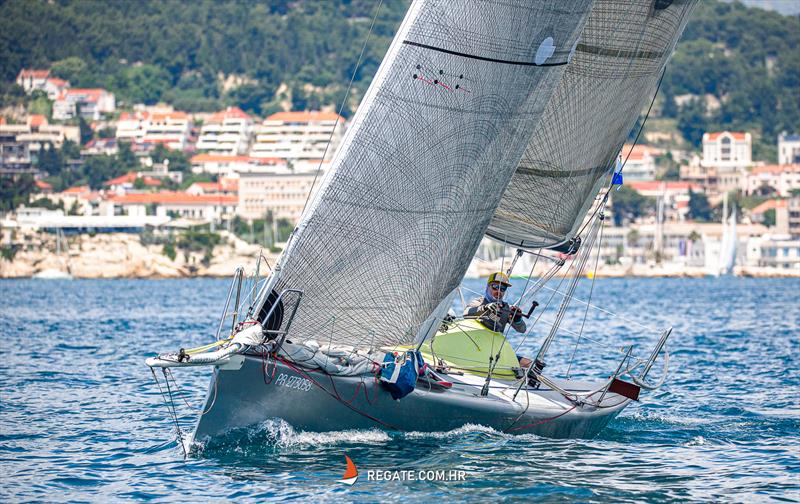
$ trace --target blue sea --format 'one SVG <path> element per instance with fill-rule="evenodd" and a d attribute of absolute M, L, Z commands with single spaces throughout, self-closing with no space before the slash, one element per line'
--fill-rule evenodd
<path fill-rule="evenodd" d="M 571 375 L 603 378 L 615 371 L 623 344 L 635 343 L 634 353 L 644 357 L 662 329 L 671 325 L 669 376 L 660 390 L 642 395 L 642 402 L 630 406 L 596 438 L 587 440 L 554 440 L 531 435 L 511 436 L 477 425 L 436 433 L 388 433 L 379 430 L 301 433 L 277 419 L 231 435 L 184 458 L 172 421 L 143 359 L 157 352 L 211 342 L 228 287 L 226 280 L 0 280 L 0 332 L 6 353 L 0 361 L 0 501 L 152 501 L 175 502 L 222 501 L 332 501 L 485 502 L 503 500 L 556 501 L 800 501 L 800 280 L 725 278 L 719 279 L 601 279 L 581 282 L 577 295 L 617 315 L 575 302 L 547 360 L 550 373 L 565 374 L 574 350 Z M 186 400 L 176 402 L 182 428 L 190 430 L 209 382 L 209 370 L 195 369 L 175 371 Z M 464 471 L 463 481 L 367 481 L 367 470 Z M 534 354 L 549 328 L 544 314 L 529 338 L 511 337 L 522 353 Z M 348 455 L 362 474 L 353 487 L 340 484 Z M 525 282 L 518 280 L 507 296 L 512 301 Z M 664 369 L 659 360 L 650 376 L 655 382 Z M 482 283 L 474 279 L 464 286 L 481 292 Z M 577 351 L 575 347 L 583 316 L 587 319 Z M 550 292 L 542 290 L 539 302 L 546 305 Z"/>

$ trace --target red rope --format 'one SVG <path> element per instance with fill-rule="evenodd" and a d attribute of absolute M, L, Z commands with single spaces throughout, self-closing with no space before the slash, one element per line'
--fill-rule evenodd
<path fill-rule="evenodd" d="M 542 424 L 547 423 L 556 419 L 568 413 L 577 407 L 577 404 L 574 404 L 572 407 L 562 413 L 552 417 L 546 418 L 536 422 L 512 428 L 510 427 L 504 430 L 507 432 L 514 431 L 536 426 Z"/>
<path fill-rule="evenodd" d="M 306 372 L 298 368 L 288 361 L 275 355 L 276 360 L 282 362 L 288 367 L 313 383 L 322 390 L 353 411 L 382 425 L 392 430 L 402 430 L 371 415 L 356 408 L 350 404 L 344 401 L 339 397 L 338 392 L 335 394 L 328 390 Z M 333 383 L 332 378 L 331 381 Z"/>

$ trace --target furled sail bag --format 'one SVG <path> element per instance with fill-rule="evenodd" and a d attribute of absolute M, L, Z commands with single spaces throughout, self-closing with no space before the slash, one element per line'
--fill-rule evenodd
<path fill-rule="evenodd" d="M 413 391 L 415 387 L 418 376 L 425 366 L 422 356 L 419 351 L 410 350 L 405 352 L 390 352 L 385 355 L 380 374 L 380 379 L 384 386 L 390 393 L 395 400 L 401 399 Z"/>

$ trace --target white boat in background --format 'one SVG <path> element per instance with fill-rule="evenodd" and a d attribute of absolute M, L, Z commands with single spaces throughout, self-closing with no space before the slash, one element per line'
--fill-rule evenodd
<path fill-rule="evenodd" d="M 728 195 L 726 194 L 723 200 L 722 221 L 722 227 L 723 231 L 720 245 L 719 258 L 716 276 L 721 276 L 732 275 L 736 262 L 738 240 L 736 228 L 737 214 L 735 205 L 728 215 Z"/>
<path fill-rule="evenodd" d="M 70 273 L 68 246 L 62 230 L 56 227 L 56 260 L 60 265 L 56 268 L 45 268 L 30 277 L 34 279 L 51 280 L 72 280 L 74 276 Z"/>
<path fill-rule="evenodd" d="M 577 319 L 574 332 L 565 326 L 577 283 L 595 262 L 592 247 L 600 245 L 613 168 L 621 147 L 642 110 L 652 103 L 667 63 L 696 0 L 510 0 L 475 2 L 467 0 L 417 0 L 412 3 L 331 164 L 330 171 L 297 226 L 275 268 L 262 280 L 257 273 L 249 285 L 240 267 L 229 292 L 215 342 L 199 348 L 161 354 L 146 360 L 181 433 L 171 389 L 173 367 L 210 366 L 214 370 L 206 401 L 192 438 L 200 441 L 279 416 L 297 429 L 318 431 L 376 427 L 389 430 L 442 431 L 473 423 L 516 434 L 531 433 L 555 437 L 593 437 L 644 389 L 656 388 L 646 379 L 670 336 L 671 328 L 654 333 L 655 345 L 639 357 L 632 346 L 604 349 L 615 354 L 596 381 L 571 378 L 573 359 L 603 337 L 604 327 L 591 339 Z M 512 302 L 526 310 L 529 324 L 522 339 L 541 337 L 539 352 L 522 360 L 504 335 L 473 320 L 448 316 L 447 312 L 484 234 L 517 251 L 504 273 L 525 275 L 523 294 Z M 549 349 L 567 331 L 578 337 L 565 376 L 555 377 L 544 371 Z M 399 401 L 390 381 L 412 373 L 411 390 Z M 530 271 L 516 271 L 526 254 L 533 257 Z M 546 275 L 530 278 L 536 264 L 547 264 Z"/>

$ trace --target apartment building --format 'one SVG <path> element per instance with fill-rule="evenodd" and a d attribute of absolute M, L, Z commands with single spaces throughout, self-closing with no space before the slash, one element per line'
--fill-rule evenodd
<path fill-rule="evenodd" d="M 800 190 L 800 164 L 789 164 L 785 165 L 770 165 L 756 166 L 745 176 L 744 183 L 744 192 L 748 195 L 777 195 L 783 197 L 787 197 L 791 195 L 792 191 Z"/>
<path fill-rule="evenodd" d="M 329 163 L 325 161 L 320 172 L 318 162 L 310 162 L 298 161 L 290 167 L 286 163 L 260 166 L 251 171 L 243 171 L 239 173 L 238 214 L 245 218 L 263 218 L 269 210 L 276 219 L 285 218 L 292 222 L 298 222 L 304 206 L 312 190 L 312 185 L 315 192 L 319 188 Z"/>
<path fill-rule="evenodd" d="M 196 146 L 197 151 L 215 154 L 235 156 L 247 153 L 253 128 L 253 121 L 250 116 L 237 107 L 229 107 L 225 110 L 218 112 L 209 117 L 202 127 Z"/>
<path fill-rule="evenodd" d="M 138 144 L 162 144 L 173 150 L 185 150 L 188 146 L 191 133 L 192 122 L 187 112 L 175 111 L 170 107 L 161 107 L 150 110 L 141 110 L 130 113 L 126 112 L 122 113 L 117 124 L 116 135 L 117 139 L 129 141 Z"/>
<path fill-rule="evenodd" d="M 268 117 L 259 125 L 255 129 L 253 146 L 250 151 L 251 157 L 272 158 L 277 158 L 292 162 L 298 161 L 327 160 L 331 159 L 343 136 L 345 125 L 345 119 L 334 112 L 305 111 L 298 112 L 279 112 Z"/>
<path fill-rule="evenodd" d="M 624 177 L 626 182 L 631 181 L 651 181 L 655 180 L 656 172 L 656 166 L 655 157 L 662 155 L 663 151 L 646 145 L 635 145 L 625 144 L 620 153 L 623 160 L 626 160 L 624 168 Z"/>

